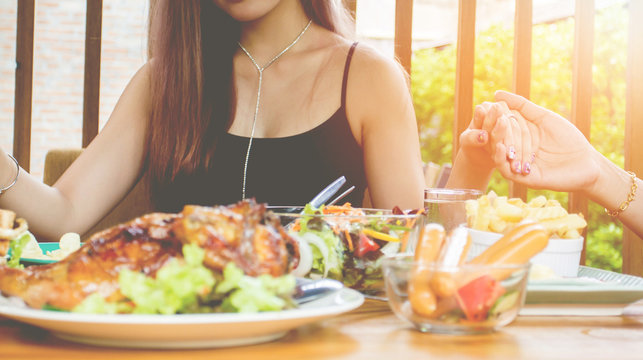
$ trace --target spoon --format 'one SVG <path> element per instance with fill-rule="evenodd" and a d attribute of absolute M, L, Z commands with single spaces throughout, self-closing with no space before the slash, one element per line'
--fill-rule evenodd
<path fill-rule="evenodd" d="M 317 208 L 324 204 L 343 186 L 347 179 L 343 176 L 341 176 L 335 180 L 327 186 L 312 199 L 310 203 L 313 207 Z M 296 213 L 301 210 L 301 208 L 294 207 L 281 209 L 279 211 L 283 213 Z M 333 201 L 338 201 L 342 197 L 346 195 L 342 194 L 337 198 Z M 344 193 L 347 194 L 347 192 Z"/>
<path fill-rule="evenodd" d="M 315 208 L 317 208 L 324 204 L 345 184 L 346 180 L 345 176 L 341 176 L 326 187 L 309 202 Z"/>
<path fill-rule="evenodd" d="M 311 280 L 309 279 L 297 278 L 295 290 L 293 297 L 299 305 L 322 298 L 343 288 L 343 284 L 337 280 L 327 279 Z"/>

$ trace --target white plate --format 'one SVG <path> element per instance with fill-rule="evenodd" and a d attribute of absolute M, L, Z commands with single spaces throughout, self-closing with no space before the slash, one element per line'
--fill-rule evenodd
<path fill-rule="evenodd" d="M 526 304 L 544 304 L 548 303 L 567 304 L 628 304 L 643 298 L 643 278 L 589 267 L 580 266 L 577 278 L 564 278 L 551 280 L 533 281 L 528 282 Z"/>
<path fill-rule="evenodd" d="M 355 309 L 363 303 L 364 297 L 355 290 L 344 288 L 339 291 L 302 305 L 298 309 L 250 314 L 222 313 L 216 314 L 148 315 L 109 315 L 85 314 L 40 310 L 21 307 L 5 301 L 0 304 L 0 315 L 51 331 L 56 336 L 70 341 L 94 345 L 134 348 L 198 348 L 236 346 L 260 343 L 278 339 L 294 328 Z"/>

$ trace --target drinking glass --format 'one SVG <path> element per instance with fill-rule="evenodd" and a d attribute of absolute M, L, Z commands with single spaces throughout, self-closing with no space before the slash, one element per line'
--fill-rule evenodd
<path fill-rule="evenodd" d="M 424 192 L 424 205 L 427 216 L 428 223 L 438 223 L 444 226 L 445 230 L 448 232 L 454 228 L 461 224 L 466 223 L 466 215 L 465 204 L 466 200 L 471 200 L 476 199 L 483 194 L 482 191 L 474 189 L 459 189 L 437 188 L 427 188 Z"/>

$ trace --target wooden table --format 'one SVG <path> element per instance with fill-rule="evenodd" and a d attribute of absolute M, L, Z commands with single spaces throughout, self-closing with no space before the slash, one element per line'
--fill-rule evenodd
<path fill-rule="evenodd" d="M 643 317 L 533 317 L 521 316 L 516 321 L 496 333 L 472 336 L 451 336 L 420 333 L 396 318 L 385 303 L 368 299 L 360 308 L 344 315 L 294 330 L 278 341 L 251 346 L 215 349 L 193 350 L 139 350 L 104 348 L 76 344 L 60 340 L 43 330 L 0 317 L 0 359 L 131 359 L 271 359 L 385 359 L 390 360 L 423 359 L 637 359 L 643 359 Z"/>

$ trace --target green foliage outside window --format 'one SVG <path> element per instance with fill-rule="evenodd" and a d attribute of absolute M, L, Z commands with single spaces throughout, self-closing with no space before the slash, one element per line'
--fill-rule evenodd
<path fill-rule="evenodd" d="M 628 13 L 626 7 L 619 5 L 597 11 L 595 27 L 591 138 L 592 144 L 603 154 L 621 167 L 624 162 L 624 137 L 627 37 L 627 25 Z M 414 104 L 419 128 L 423 160 L 440 164 L 451 163 L 454 109 L 455 70 L 456 50 L 455 45 L 416 51 L 413 56 L 411 82 Z M 531 100 L 570 119 L 571 114 L 572 76 L 572 66 L 574 34 L 574 19 L 567 19 L 552 23 L 535 25 L 533 29 L 531 88 Z M 497 25 L 477 34 L 475 53 L 474 103 L 479 104 L 485 101 L 493 101 L 493 93 L 498 89 L 511 90 L 513 66 L 513 30 L 503 25 Z M 614 223 L 597 204 L 590 202 L 586 248 L 586 265 L 614 271 L 621 271 L 622 228 L 620 223 Z M 508 184 L 498 173 L 494 173 L 489 188 L 502 195 L 508 194 Z M 528 198 L 541 194 L 559 200 L 564 207 L 567 202 L 567 194 L 548 191 L 529 190 Z"/>

